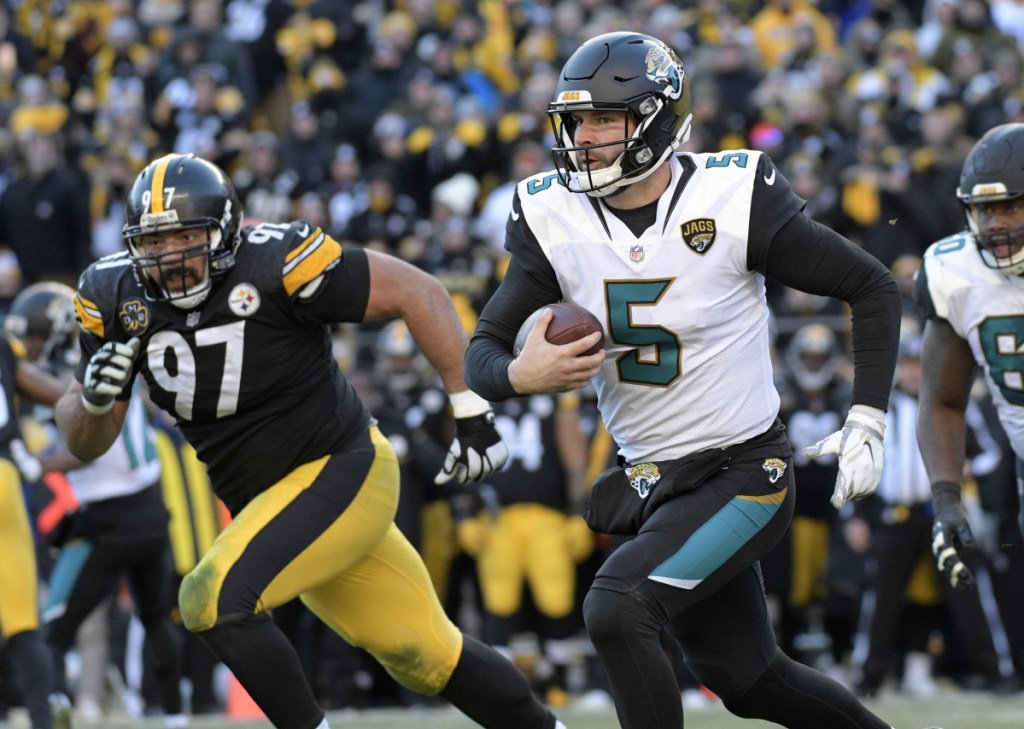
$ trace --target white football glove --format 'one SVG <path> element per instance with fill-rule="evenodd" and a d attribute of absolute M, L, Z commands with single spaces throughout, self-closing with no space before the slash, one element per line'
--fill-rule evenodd
<path fill-rule="evenodd" d="M 835 489 L 830 503 L 838 510 L 849 500 L 858 500 L 873 493 L 878 487 L 882 472 L 885 413 L 880 409 L 864 405 L 853 405 L 842 429 L 803 449 L 803 453 L 810 458 L 817 458 L 824 455 L 836 455 L 838 459 L 838 475 Z"/>
<path fill-rule="evenodd" d="M 130 380 L 134 363 L 140 351 L 140 339 L 136 337 L 125 343 L 109 341 L 93 354 L 88 363 L 83 381 L 82 398 L 84 407 L 91 413 L 98 415 L 106 414 L 112 409 L 114 401 Z"/>
<path fill-rule="evenodd" d="M 9 449 L 11 457 L 25 482 L 34 482 L 39 480 L 44 472 L 38 459 L 29 452 L 23 441 L 19 438 L 13 438 L 9 444 Z"/>
<path fill-rule="evenodd" d="M 456 426 L 456 435 L 446 456 L 444 465 L 435 478 L 435 484 L 445 484 L 453 479 L 461 485 L 469 481 L 480 481 L 503 466 L 510 454 L 495 426 L 495 416 L 489 404 L 470 390 L 450 395 Z"/>

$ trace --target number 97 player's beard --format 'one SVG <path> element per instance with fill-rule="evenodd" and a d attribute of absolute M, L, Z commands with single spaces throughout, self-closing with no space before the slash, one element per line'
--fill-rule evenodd
<path fill-rule="evenodd" d="M 178 298 L 186 296 L 195 291 L 196 287 L 203 283 L 205 270 L 205 258 L 207 251 L 207 246 L 203 245 L 188 249 L 176 254 L 165 255 L 149 263 L 146 267 L 146 271 L 149 276 L 166 295 L 171 298 Z M 191 262 L 197 258 L 202 258 L 199 262 Z"/>

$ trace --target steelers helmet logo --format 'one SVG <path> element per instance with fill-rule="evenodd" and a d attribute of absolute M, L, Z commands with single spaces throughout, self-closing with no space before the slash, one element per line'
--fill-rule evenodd
<path fill-rule="evenodd" d="M 243 317 L 247 317 L 253 314 L 259 309 L 260 303 L 260 296 L 257 290 L 252 284 L 243 283 L 234 287 L 231 292 L 228 299 L 228 305 L 231 311 L 238 316 Z"/>

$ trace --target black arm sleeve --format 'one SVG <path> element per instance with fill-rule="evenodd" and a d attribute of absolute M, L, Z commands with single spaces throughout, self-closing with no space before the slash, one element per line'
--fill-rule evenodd
<path fill-rule="evenodd" d="M 751 246 L 748 252 L 748 266 L 788 286 L 809 293 L 837 298 L 849 303 L 852 313 L 852 337 L 855 371 L 853 403 L 886 409 L 893 380 L 899 336 L 901 313 L 901 297 L 895 278 L 882 263 L 837 233 L 799 213 L 781 227 L 767 246 Z"/>
<path fill-rule="evenodd" d="M 492 402 L 499 402 L 517 396 L 508 379 L 507 370 L 512 358 L 512 346 L 521 324 L 538 308 L 562 300 L 562 293 L 553 268 L 541 249 L 535 237 L 523 220 L 510 219 L 506 231 L 506 247 L 512 255 L 505 277 L 482 311 L 465 357 L 465 379 L 470 388 L 482 397 Z M 519 211 L 518 193 L 513 202 L 514 210 Z"/>

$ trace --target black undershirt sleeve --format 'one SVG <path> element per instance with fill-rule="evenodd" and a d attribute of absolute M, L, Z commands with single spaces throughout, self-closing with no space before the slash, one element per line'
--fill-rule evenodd
<path fill-rule="evenodd" d="M 521 217 L 521 208 L 517 192 L 512 204 L 517 217 L 509 219 L 506 229 L 506 247 L 512 255 L 505 277 L 482 311 L 465 357 L 465 379 L 470 388 L 488 401 L 499 402 L 517 396 L 508 379 L 507 368 L 512 359 L 511 350 L 519 327 L 537 308 L 562 300 L 562 293 L 553 268 L 526 222 Z"/>
<path fill-rule="evenodd" d="M 814 294 L 838 298 L 850 304 L 852 315 L 852 337 L 855 371 L 853 403 L 887 409 L 895 367 L 901 315 L 900 291 L 892 274 L 882 263 L 837 233 L 800 213 L 790 218 L 768 242 L 748 247 L 748 267 L 795 289 Z"/>

